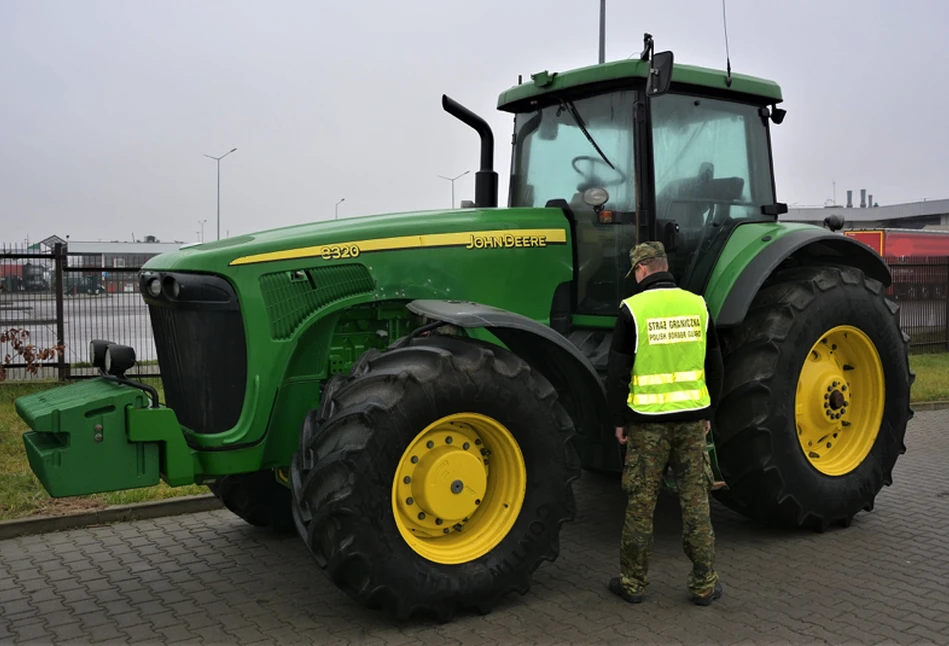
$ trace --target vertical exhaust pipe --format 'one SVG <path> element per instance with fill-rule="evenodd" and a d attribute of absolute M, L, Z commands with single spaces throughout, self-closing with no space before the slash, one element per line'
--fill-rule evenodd
<path fill-rule="evenodd" d="M 443 109 L 450 114 L 477 131 L 481 139 L 480 162 L 480 170 L 476 173 L 475 182 L 475 203 L 477 207 L 488 208 L 497 207 L 498 193 L 498 174 L 493 170 L 494 148 L 494 138 L 492 130 L 485 120 L 446 95 L 442 96 Z"/>

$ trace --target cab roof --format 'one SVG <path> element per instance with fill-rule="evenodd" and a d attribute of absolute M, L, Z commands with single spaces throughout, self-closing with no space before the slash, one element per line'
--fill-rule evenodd
<path fill-rule="evenodd" d="M 562 72 L 543 71 L 532 75 L 531 80 L 512 87 L 500 94 L 497 105 L 498 109 L 512 112 L 522 110 L 526 101 L 573 88 L 602 84 L 620 83 L 624 80 L 645 79 L 649 66 L 649 62 L 635 58 L 582 67 Z M 676 63 L 673 67 L 672 79 L 673 87 L 677 84 L 704 87 L 718 92 L 754 97 L 767 104 L 782 102 L 781 88 L 773 81 L 740 74 L 732 74 L 730 87 L 726 81 L 726 73 L 720 70 Z"/>

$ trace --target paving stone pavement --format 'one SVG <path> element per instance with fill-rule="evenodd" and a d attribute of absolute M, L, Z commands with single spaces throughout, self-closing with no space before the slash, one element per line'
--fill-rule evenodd
<path fill-rule="evenodd" d="M 849 529 L 833 529 L 824 534 L 779 531 L 757 526 L 714 502 L 719 569 L 725 585 L 725 597 L 708 609 L 688 604 L 685 585 L 689 564 L 681 549 L 677 503 L 669 496 L 659 502 L 650 589 L 645 603 L 632 607 L 609 594 L 604 584 L 618 567 L 617 547 L 624 503 L 617 480 L 586 473 L 577 487 L 579 517 L 564 529 L 560 559 L 541 565 L 528 596 L 512 596 L 489 616 L 466 615 L 442 625 L 420 621 L 399 625 L 374 612 L 363 611 L 325 579 L 296 537 L 277 537 L 246 524 L 225 510 L 0 541 L 0 643 L 306 643 L 379 645 L 633 643 L 686 644 L 852 643 L 949 644 L 949 412 L 925 412 L 917 414 L 907 435 L 908 451 L 897 464 L 894 485 L 880 493 L 874 512 L 859 514 Z"/>

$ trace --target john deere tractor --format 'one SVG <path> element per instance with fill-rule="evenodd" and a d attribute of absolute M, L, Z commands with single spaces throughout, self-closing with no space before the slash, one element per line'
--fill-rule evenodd
<path fill-rule="evenodd" d="M 452 211 L 400 213 L 303 224 L 193 246 L 152 258 L 140 274 L 140 290 L 150 312 L 165 396 L 125 375 L 136 359 L 134 349 L 104 340 L 92 342 L 91 357 L 102 376 L 18 399 L 17 411 L 32 429 L 23 436 L 31 467 L 53 497 L 154 485 L 206 483 L 231 511 L 253 525 L 298 533 L 329 580 L 361 603 L 403 617 L 419 612 L 446 618 L 464 608 L 487 613 L 509 591 L 527 593 L 536 567 L 558 557 L 561 526 L 576 515 L 572 487 L 582 468 L 619 472 L 623 462 L 607 412 L 603 385 L 611 334 L 620 301 L 636 288 L 628 272 L 628 251 L 638 240 L 661 240 L 679 285 L 705 297 L 724 344 L 726 379 L 709 446 L 721 502 L 751 518 L 792 528 L 848 525 L 891 480 L 911 413 L 908 338 L 900 329 L 898 307 L 885 296 L 890 270 L 870 248 L 827 227 L 780 222 L 771 155 L 771 126 L 785 119 L 780 88 L 766 80 L 674 63 L 672 52 L 656 53 L 650 36 L 640 57 L 559 73 L 541 72 L 501 93 L 497 107 L 514 115 L 508 206 L 498 208 L 493 136 L 486 122 L 448 97 L 442 107 L 480 134 L 481 158 L 473 203 Z"/>

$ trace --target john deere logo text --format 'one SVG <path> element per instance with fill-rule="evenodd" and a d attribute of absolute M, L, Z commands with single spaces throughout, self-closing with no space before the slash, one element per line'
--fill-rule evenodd
<path fill-rule="evenodd" d="M 503 235 L 474 235 L 472 234 L 466 248 L 471 249 L 506 248 L 531 247 L 547 247 L 547 237 L 544 235 L 513 235 L 509 234 Z"/>

